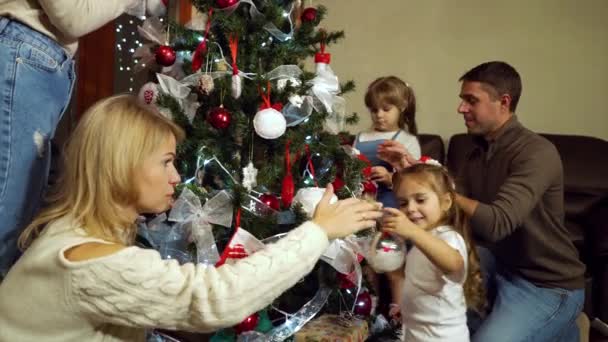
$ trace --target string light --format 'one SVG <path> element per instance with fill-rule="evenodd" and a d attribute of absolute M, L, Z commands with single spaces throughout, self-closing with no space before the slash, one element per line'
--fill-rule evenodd
<path fill-rule="evenodd" d="M 116 78 L 114 91 L 117 93 L 126 92 L 132 92 L 140 88 L 141 84 L 138 84 L 138 77 L 135 77 L 135 65 L 141 64 L 132 57 L 137 48 L 143 45 L 140 41 L 140 38 L 137 29 L 142 24 L 145 17 L 141 18 L 137 18 L 127 15 L 123 15 L 116 20 L 115 39 L 117 43 L 116 46 Z"/>

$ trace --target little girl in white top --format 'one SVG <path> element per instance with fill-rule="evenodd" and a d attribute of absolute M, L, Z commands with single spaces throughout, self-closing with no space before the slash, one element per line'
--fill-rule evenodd
<path fill-rule="evenodd" d="M 415 159 L 420 158 L 420 145 L 416 136 L 417 132 L 417 126 L 415 121 L 416 105 L 415 95 L 412 88 L 400 79 L 394 76 L 378 78 L 370 84 L 365 95 L 365 103 L 369 110 L 373 121 L 372 129 L 358 134 L 353 146 L 369 159 L 372 165 L 372 174 L 371 179 L 378 184 L 377 200 L 387 207 L 397 208 L 396 200 L 391 190 L 392 186 L 392 166 L 378 158 L 377 153 L 378 146 L 388 140 L 394 140 L 402 144 Z"/>
<path fill-rule="evenodd" d="M 455 203 L 454 183 L 447 171 L 435 160 L 427 160 L 403 170 L 394 175 L 394 190 L 400 206 L 400 210 L 389 208 L 385 209 L 387 214 L 383 221 L 383 230 L 412 241 L 413 247 L 407 255 L 403 285 L 402 300 L 397 310 L 392 310 L 392 314 L 401 315 L 404 329 L 404 341 L 443 341 L 466 342 L 470 341 L 466 315 L 467 307 L 477 310 L 483 310 L 484 296 L 478 258 L 471 240 L 470 232 L 461 209 Z"/>
<path fill-rule="evenodd" d="M 373 124 L 371 130 L 359 133 L 355 140 L 354 145 L 370 162 L 372 166 L 371 180 L 378 184 L 376 200 L 382 203 L 385 208 L 398 208 L 398 204 L 392 189 L 392 181 L 393 169 L 390 164 L 378 158 L 378 146 L 389 140 L 394 140 L 402 144 L 415 159 L 420 158 L 421 149 L 417 137 L 417 127 L 415 119 L 416 109 L 416 101 L 414 91 L 409 85 L 396 76 L 379 77 L 369 85 L 365 95 L 365 103 L 370 112 Z M 394 279 L 388 281 L 390 288 L 390 294 L 380 291 L 380 312 L 384 311 L 389 302 L 399 302 L 401 286 L 398 281 L 399 275 Z M 377 277 L 378 286 L 386 283 L 388 279 L 393 278 L 393 271 Z"/>

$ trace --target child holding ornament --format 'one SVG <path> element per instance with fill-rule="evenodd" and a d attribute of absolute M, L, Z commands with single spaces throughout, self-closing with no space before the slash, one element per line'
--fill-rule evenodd
<path fill-rule="evenodd" d="M 66 148 L 63 172 L 46 207 L 23 232 L 19 240 L 21 246 L 27 249 L 7 275 L 0 287 L 0 341 L 144 341 L 146 329 L 153 328 L 205 332 L 235 325 L 266 306 L 310 271 L 329 245 L 329 239 L 340 238 L 370 226 L 382 215 L 379 206 L 355 199 L 348 199 L 330 205 L 333 189 L 329 186 L 318 204 L 311 220 L 294 229 L 279 241 L 233 264 L 219 267 L 189 263 L 180 265 L 174 260 L 162 260 L 157 251 L 133 246 L 137 217 L 144 213 L 163 213 L 173 205 L 174 188 L 181 179 L 175 168 L 176 143 L 183 138 L 184 132 L 170 120 L 127 94 L 102 100 L 89 109 L 80 120 Z"/>
<path fill-rule="evenodd" d="M 420 158 L 420 145 L 416 137 L 417 127 L 415 120 L 416 104 L 415 96 L 412 88 L 402 80 L 394 76 L 378 78 L 370 84 L 365 95 L 365 103 L 371 114 L 373 125 L 370 131 L 362 132 L 357 135 L 353 146 L 361 152 L 372 164 L 371 180 L 378 183 L 377 198 L 385 207 L 398 208 L 397 202 L 392 191 L 392 176 L 393 168 L 387 163 L 378 158 L 377 153 L 379 145 L 388 140 L 395 140 L 399 142 L 416 158 Z"/>
<path fill-rule="evenodd" d="M 358 134 L 353 145 L 371 162 L 371 180 L 377 184 L 376 200 L 382 203 L 385 208 L 398 208 L 398 204 L 392 190 L 392 177 L 393 169 L 390 164 L 379 159 L 377 155 L 379 146 L 386 141 L 395 140 L 401 143 L 417 160 L 420 156 L 420 146 L 416 136 L 417 132 L 417 126 L 415 121 L 416 105 L 416 99 L 412 88 L 400 78 L 393 76 L 379 77 L 369 85 L 365 97 L 365 103 L 370 112 L 373 124 L 372 129 Z M 388 304 L 392 302 L 400 302 L 401 288 L 398 284 L 400 269 L 386 269 L 378 259 L 383 255 L 399 256 L 400 252 L 396 250 L 395 253 L 381 253 L 373 258 L 368 258 L 374 270 L 378 273 L 386 273 L 386 275 L 381 275 L 374 280 L 380 297 L 379 303 L 380 311 L 386 313 Z M 391 286 L 389 295 L 384 289 L 387 285 Z M 394 279 L 387 282 L 386 277 Z"/>
<path fill-rule="evenodd" d="M 400 206 L 399 210 L 392 208 L 384 209 L 387 214 L 383 219 L 382 226 L 383 231 L 398 235 L 412 242 L 413 248 L 408 252 L 404 276 L 402 302 L 392 310 L 392 314 L 401 315 L 404 328 L 404 341 L 469 341 L 466 313 L 468 307 L 478 311 L 482 311 L 485 299 L 478 259 L 464 213 L 456 204 L 454 182 L 444 167 L 432 159 L 425 160 L 401 171 L 393 177 L 394 190 Z"/>

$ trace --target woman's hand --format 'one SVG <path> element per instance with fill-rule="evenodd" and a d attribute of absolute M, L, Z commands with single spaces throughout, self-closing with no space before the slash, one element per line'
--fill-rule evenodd
<path fill-rule="evenodd" d="M 378 146 L 377 154 L 379 158 L 391 164 L 397 171 L 401 170 L 418 163 L 418 160 L 414 158 L 404 146 L 400 143 L 396 141 L 392 140 L 388 140 Z"/>
<path fill-rule="evenodd" d="M 410 239 L 417 230 L 421 229 L 412 222 L 407 217 L 404 213 L 397 209 L 391 208 L 385 208 L 384 210 L 385 216 L 382 221 L 382 230 L 386 232 L 395 234 L 404 238 L 405 239 Z"/>
<path fill-rule="evenodd" d="M 369 203 L 365 201 L 353 198 L 341 200 L 333 204 L 329 203 L 333 193 L 333 187 L 329 183 L 321 200 L 317 206 L 312 221 L 324 229 L 327 234 L 329 239 L 334 239 L 344 237 L 363 229 L 373 227 L 377 219 L 382 218 L 381 203 Z"/>
<path fill-rule="evenodd" d="M 389 172 L 385 167 L 381 166 L 376 166 L 371 168 L 371 180 L 381 184 L 383 184 L 390 187 L 392 184 L 392 173 Z"/>

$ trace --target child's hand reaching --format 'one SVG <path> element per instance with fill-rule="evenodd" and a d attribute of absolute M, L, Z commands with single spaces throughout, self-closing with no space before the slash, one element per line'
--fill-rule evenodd
<path fill-rule="evenodd" d="M 413 223 L 404 213 L 397 209 L 391 208 L 384 208 L 384 213 L 385 215 L 382 221 L 382 230 L 386 232 L 392 233 L 402 237 L 405 239 L 410 239 L 415 232 L 420 229 L 420 228 Z"/>
<path fill-rule="evenodd" d="M 389 172 L 385 167 L 381 166 L 375 166 L 371 168 L 371 180 L 384 185 L 389 186 L 392 184 L 392 173 Z"/>

